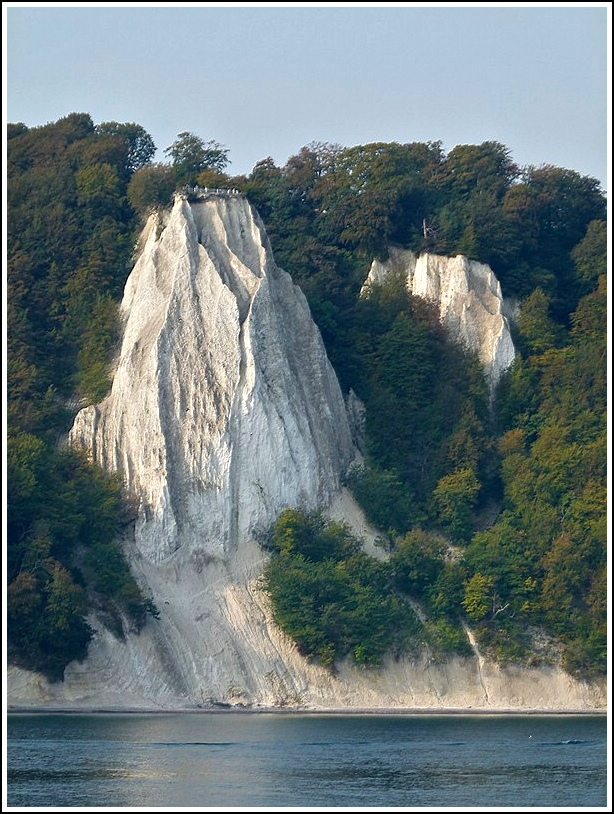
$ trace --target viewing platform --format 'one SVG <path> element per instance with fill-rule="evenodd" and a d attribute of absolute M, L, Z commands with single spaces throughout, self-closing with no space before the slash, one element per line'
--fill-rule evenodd
<path fill-rule="evenodd" d="M 212 188 L 186 185 L 174 195 L 176 198 L 180 198 L 191 202 L 207 200 L 213 197 L 222 197 L 227 198 L 238 197 L 242 197 L 242 193 L 238 189 L 230 188 Z"/>

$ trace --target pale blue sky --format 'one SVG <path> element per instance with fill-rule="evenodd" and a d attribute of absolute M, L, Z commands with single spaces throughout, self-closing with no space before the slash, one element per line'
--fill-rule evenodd
<path fill-rule="evenodd" d="M 349 146 L 377 141 L 406 143 L 440 140 L 446 153 L 456 145 L 496 140 L 508 147 L 519 165 L 553 164 L 596 178 L 608 189 L 608 83 L 610 74 L 609 3 L 583 4 L 368 4 L 110 4 L 3 3 L 5 44 L 5 120 L 37 127 L 73 112 L 88 112 L 96 124 L 104 121 L 135 122 L 146 128 L 158 148 L 157 161 L 181 131 L 191 131 L 205 140 L 218 141 L 229 150 L 231 174 L 249 173 L 257 162 L 269 156 L 280 166 L 314 140 Z"/>

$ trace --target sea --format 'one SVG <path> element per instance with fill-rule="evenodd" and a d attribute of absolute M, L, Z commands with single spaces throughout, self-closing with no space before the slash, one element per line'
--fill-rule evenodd
<path fill-rule="evenodd" d="M 222 711 L 188 713 L 8 714 L 6 720 L 6 808 L 115 810 L 121 809 L 248 810 L 401 809 L 521 810 L 526 809 L 611 810 L 608 791 L 609 771 L 608 719 L 606 715 L 372 714 L 267 713 Z"/>

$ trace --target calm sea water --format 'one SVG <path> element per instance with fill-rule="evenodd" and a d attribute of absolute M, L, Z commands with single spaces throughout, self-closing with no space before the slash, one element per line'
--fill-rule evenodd
<path fill-rule="evenodd" d="M 48 715 L 9 714 L 7 722 L 7 805 L 11 807 L 203 808 L 372 807 L 546 807 L 607 807 L 608 732 L 606 716 L 319 715 L 247 713 Z"/>

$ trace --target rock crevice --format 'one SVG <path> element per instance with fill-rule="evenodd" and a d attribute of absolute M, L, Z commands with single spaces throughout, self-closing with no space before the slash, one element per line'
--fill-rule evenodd
<path fill-rule="evenodd" d="M 86 449 L 103 468 L 121 473 L 139 505 L 134 531 L 124 542 L 125 553 L 137 581 L 160 611 L 142 630 L 119 640 L 93 614 L 89 620 L 95 632 L 86 661 L 67 665 L 64 681 L 55 684 L 12 666 L 8 670 L 8 705 L 88 709 L 194 709 L 214 703 L 260 707 L 306 707 L 316 709 L 604 709 L 606 684 L 583 685 L 556 669 L 504 669 L 468 658 L 425 664 L 423 652 L 387 661 L 379 670 L 366 670 L 345 662 L 333 673 L 307 661 L 273 623 L 269 602 L 259 583 L 267 556 L 254 540 L 288 506 L 327 509 L 330 516 L 348 523 L 374 556 L 381 556 L 376 535 L 341 483 L 356 453 L 351 434 L 360 442 L 364 417 L 359 401 L 350 393 L 347 408 L 304 295 L 275 263 L 262 223 L 244 198 L 212 194 L 192 203 L 178 196 L 171 213 L 151 217 L 140 240 L 141 252 L 127 282 L 122 303 L 123 337 L 110 395 L 101 403 L 78 412 L 69 443 Z M 498 285 L 488 268 L 464 260 L 392 254 L 391 263 L 401 263 L 416 294 L 439 298 L 443 315 L 469 343 L 487 344 L 484 359 L 493 379 L 514 355 L 500 311 Z M 387 271 L 374 265 L 370 278 Z"/>
<path fill-rule="evenodd" d="M 331 501 L 354 454 L 343 397 L 303 294 L 286 273 L 275 266 L 268 239 L 259 218 L 243 197 L 213 197 L 191 204 L 179 196 L 161 231 L 153 221 L 147 225 L 144 246 L 127 283 L 121 309 L 124 322 L 123 340 L 111 393 L 102 403 L 79 412 L 70 434 L 70 443 L 86 448 L 103 467 L 121 472 L 141 504 L 135 539 L 140 552 L 155 563 L 185 545 L 225 555 L 255 529 L 267 526 L 284 506 L 300 504 L 325 506 Z"/>
<path fill-rule="evenodd" d="M 455 340 L 477 355 L 483 366 L 492 394 L 502 374 L 513 363 L 515 351 L 505 310 L 500 284 L 489 266 L 462 256 L 447 257 L 426 253 L 416 256 L 412 251 L 390 246 L 388 260 L 382 261 L 374 260 L 362 291 L 367 296 L 370 286 L 381 283 L 393 273 L 400 273 L 406 276 L 408 292 L 437 304 L 441 321 Z"/>

